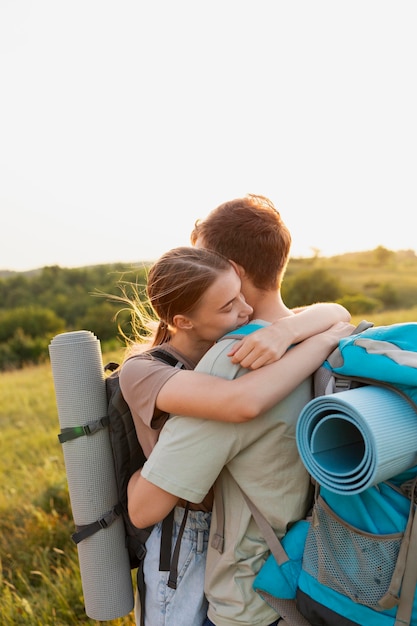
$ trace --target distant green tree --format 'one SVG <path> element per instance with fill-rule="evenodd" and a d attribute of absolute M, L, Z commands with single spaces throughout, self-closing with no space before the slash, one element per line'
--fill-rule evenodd
<path fill-rule="evenodd" d="M 362 294 L 358 294 L 354 295 L 345 295 L 337 301 L 342 305 L 353 315 L 358 315 L 374 313 L 382 308 L 382 304 L 380 300 L 374 298 L 368 297 Z"/>
<path fill-rule="evenodd" d="M 392 251 L 382 246 L 379 246 L 373 251 L 373 255 L 378 266 L 384 266 L 395 257 L 395 253 Z"/>
<path fill-rule="evenodd" d="M 6 279 L 2 279 L 0 282 L 0 309 L 10 308 L 25 305 L 28 301 L 28 296 L 30 292 L 30 281 L 22 274 L 18 274 Z"/>
<path fill-rule="evenodd" d="M 286 303 L 290 308 L 294 307 L 306 305 L 322 301 L 337 301 L 342 295 L 343 291 L 340 281 L 327 271 L 320 268 L 300 272 L 283 282 L 282 293 Z"/>
<path fill-rule="evenodd" d="M 17 328 L 14 334 L 7 343 L 13 356 L 13 363 L 19 367 L 29 364 L 35 364 L 46 360 L 48 356 L 48 352 L 49 338 L 38 336 L 34 337 L 26 335 L 21 328 Z"/>
<path fill-rule="evenodd" d="M 4 371 L 10 369 L 14 369 L 19 366 L 18 357 L 13 351 L 12 347 L 9 343 L 5 342 L 0 342 L 0 371 Z"/>
<path fill-rule="evenodd" d="M 81 329 L 88 330 L 94 333 L 101 341 L 105 341 L 113 339 L 118 335 L 118 321 L 115 320 L 117 309 L 113 303 L 100 301 L 89 307 L 85 314 L 78 318 L 76 324 L 77 329 Z"/>
<path fill-rule="evenodd" d="M 385 308 L 395 308 L 399 302 L 399 298 L 397 292 L 391 284 L 385 283 L 378 288 L 376 295 L 383 304 Z"/>
<path fill-rule="evenodd" d="M 5 311 L 0 311 L 0 342 L 7 341 L 14 337 L 17 329 L 21 329 L 25 336 L 34 338 L 47 336 L 50 337 L 59 332 L 65 331 L 65 321 L 57 316 L 54 311 L 34 305 L 35 306 L 20 307 L 9 309 Z"/>

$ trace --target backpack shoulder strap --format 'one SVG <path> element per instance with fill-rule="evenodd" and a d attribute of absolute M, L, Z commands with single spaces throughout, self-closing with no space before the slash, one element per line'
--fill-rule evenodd
<path fill-rule="evenodd" d="M 290 560 L 284 549 L 281 542 L 276 535 L 272 527 L 265 517 L 247 495 L 236 481 L 230 472 L 228 472 L 239 489 L 267 544 L 276 561 L 280 565 Z M 224 545 L 224 526 L 225 522 L 224 515 L 224 506 L 222 494 L 216 494 L 216 484 L 215 486 L 216 520 L 217 525 L 211 544 L 213 548 L 222 554 Z"/>
<path fill-rule="evenodd" d="M 417 549 L 417 515 L 415 515 L 411 531 L 409 544 L 402 584 L 400 601 L 397 612 L 394 626 L 404 626 L 411 624 L 411 619 L 413 604 L 417 583 L 417 561 L 416 557 Z"/>
<path fill-rule="evenodd" d="M 167 351 L 161 348 L 158 348 L 151 351 L 150 353 L 157 358 L 162 361 L 172 366 L 172 367 L 176 367 L 181 369 L 185 369 L 185 365 L 178 359 L 173 355 Z"/>
<path fill-rule="evenodd" d="M 241 492 L 267 544 L 270 551 L 278 565 L 282 565 L 290 560 L 281 542 L 276 535 L 272 527 L 256 506 L 245 493 L 237 482 L 235 481 Z M 267 599 L 260 594 L 260 597 L 279 613 L 284 624 L 296 626 L 311 626 L 299 611 L 295 599 L 283 599 L 271 596 Z M 221 494 L 219 499 L 215 499 L 217 511 L 220 499 L 220 506 L 223 518 L 219 520 L 219 514 L 217 514 L 217 520 L 218 524 L 217 531 L 217 539 L 222 546 L 223 542 L 224 518 L 222 498 Z M 405 626 L 399 624 L 395 626 Z"/>
<path fill-rule="evenodd" d="M 408 538 L 407 547 L 408 548 L 405 563 L 404 577 L 402 581 L 400 598 L 394 626 L 402 626 L 411 624 L 411 615 L 413 611 L 414 595 L 416 591 L 417 581 L 417 561 L 416 557 L 417 551 L 417 517 L 415 509 L 414 500 L 417 481 L 414 481 L 411 493 L 411 507 L 413 511 L 413 518 Z"/>
<path fill-rule="evenodd" d="M 160 347 L 156 347 L 141 353 L 132 355 L 125 360 L 127 361 L 132 359 L 143 358 L 150 355 L 167 364 L 173 367 L 177 367 L 181 369 L 185 369 L 185 366 L 183 362 L 175 357 L 174 355 Z M 121 366 L 116 363 L 111 362 L 105 366 L 105 370 L 109 370 L 113 372 Z"/>
<path fill-rule="evenodd" d="M 243 491 L 239 485 L 242 494 L 266 542 L 278 565 L 281 565 L 290 560 L 281 542 L 275 533 L 272 527 L 264 516 L 247 495 Z"/>

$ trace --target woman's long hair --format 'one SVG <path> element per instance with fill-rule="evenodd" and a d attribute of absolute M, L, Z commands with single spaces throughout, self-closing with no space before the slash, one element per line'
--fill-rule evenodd
<path fill-rule="evenodd" d="M 208 249 L 188 247 L 179 247 L 171 250 L 162 255 L 149 269 L 145 294 L 141 294 L 138 287 L 130 283 L 130 289 L 134 292 L 134 297 L 127 297 L 126 292 L 120 300 L 124 301 L 130 311 L 131 319 L 132 336 L 128 339 L 124 334 L 125 340 L 134 348 L 145 342 L 152 347 L 170 341 L 173 322 L 174 317 L 179 314 L 190 314 L 198 304 L 206 291 L 218 277 L 220 273 L 230 269 L 231 265 L 228 259 L 217 253 Z"/>

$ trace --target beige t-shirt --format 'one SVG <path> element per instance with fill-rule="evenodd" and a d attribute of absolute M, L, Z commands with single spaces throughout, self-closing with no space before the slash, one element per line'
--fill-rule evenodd
<path fill-rule="evenodd" d="M 309 507 L 311 491 L 310 479 L 298 453 L 295 436 L 296 423 L 301 410 L 312 397 L 312 381 L 309 377 L 294 392 L 268 412 L 249 422 L 237 424 L 174 416 L 166 423 L 157 444 L 142 471 L 144 477 L 164 490 L 194 502 L 198 502 L 216 480 L 216 491 L 207 561 L 205 590 L 209 603 L 208 617 L 218 626 L 267 626 L 277 619 L 277 613 L 256 594 L 252 587 L 253 581 L 269 554 L 268 547 L 250 512 L 238 486 L 242 488 L 274 528 L 278 537 L 282 537 L 289 524 L 304 517 Z M 202 359 L 196 369 L 229 378 L 242 375 L 247 371 L 231 365 L 227 354 L 234 340 L 224 340 L 212 348 Z M 224 550 L 221 555 L 210 543 L 216 528 L 216 499 L 219 493 L 225 508 L 225 530 Z"/>

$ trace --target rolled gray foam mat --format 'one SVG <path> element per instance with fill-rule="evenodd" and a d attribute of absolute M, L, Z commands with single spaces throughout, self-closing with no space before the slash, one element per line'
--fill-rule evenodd
<path fill-rule="evenodd" d="M 100 342 L 91 331 L 80 330 L 60 334 L 54 337 L 49 346 L 49 351 L 54 383 L 60 429 L 81 426 L 107 415 L 107 400 Z M 125 544 L 124 524 L 121 516 L 112 524 L 77 544 L 86 614 L 93 619 L 106 621 L 119 618 L 129 613 L 134 605 L 131 571 L 128 554 Z M 111 509 L 118 501 L 114 465 L 108 430 L 107 428 L 88 436 L 82 436 L 62 444 L 73 517 L 76 527 L 94 522 Z"/>

